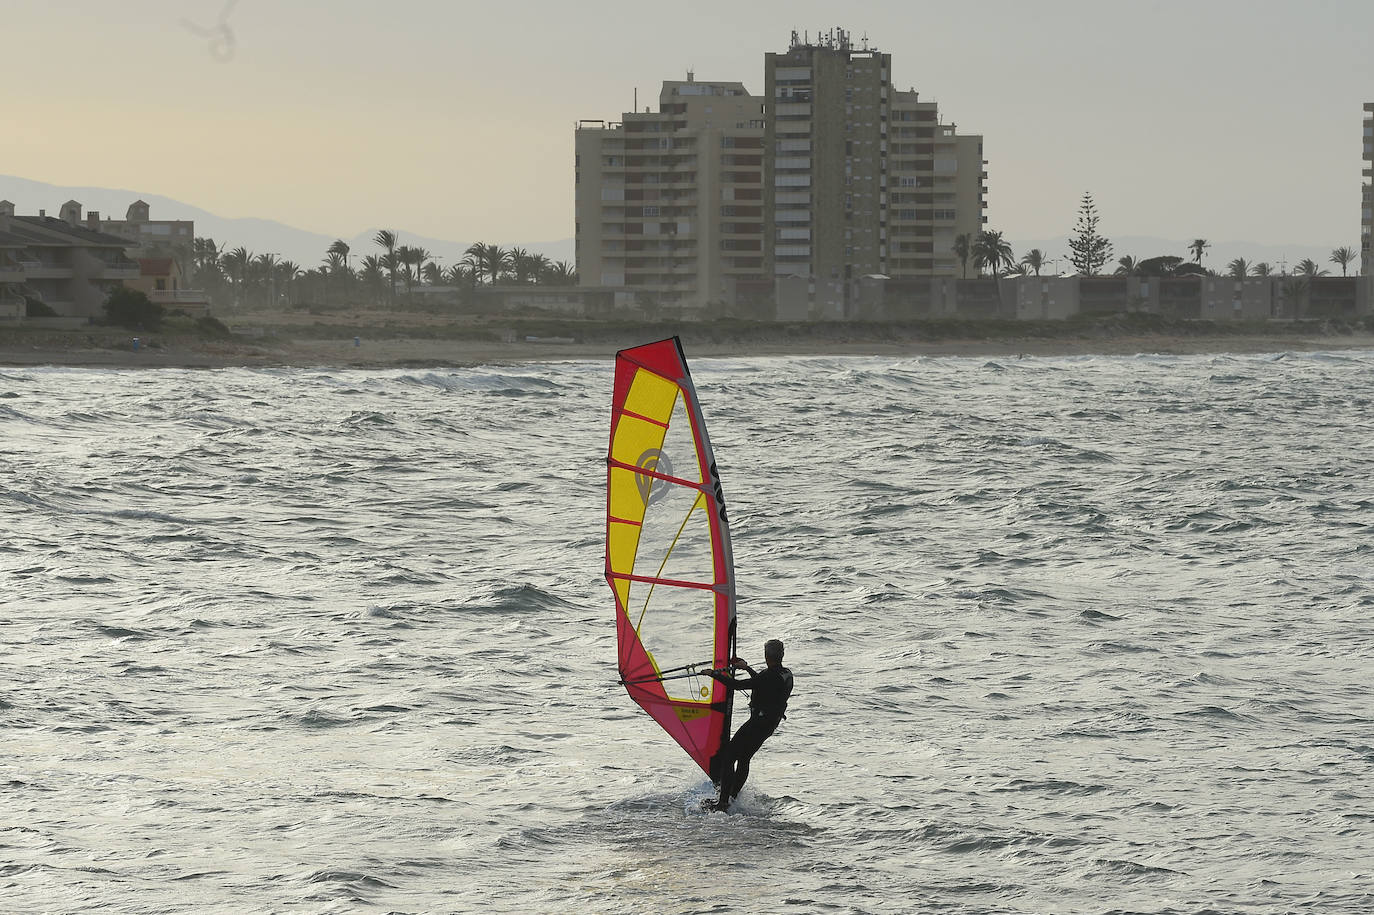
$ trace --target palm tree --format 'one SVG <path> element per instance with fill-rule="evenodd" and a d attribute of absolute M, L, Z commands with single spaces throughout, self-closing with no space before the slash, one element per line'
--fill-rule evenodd
<path fill-rule="evenodd" d="M 276 284 L 276 276 L 277 256 L 272 253 L 264 253 L 253 260 L 256 274 L 262 281 L 266 291 L 266 300 L 270 306 L 275 307 L 277 303 Z"/>
<path fill-rule="evenodd" d="M 509 251 L 500 247 L 499 245 L 492 244 L 487 246 L 488 269 L 491 276 L 492 283 L 495 284 L 500 277 L 508 272 L 512 265 L 511 255 Z"/>
<path fill-rule="evenodd" d="M 577 285 L 577 275 L 574 267 L 565 260 L 560 260 L 550 265 L 545 272 L 545 281 L 554 286 Z"/>
<path fill-rule="evenodd" d="M 1328 271 L 1321 269 L 1317 263 L 1311 259 L 1307 258 L 1302 260 L 1295 269 L 1296 274 L 1309 278 L 1327 275 Z"/>
<path fill-rule="evenodd" d="M 962 233 L 955 237 L 952 249 L 953 253 L 959 258 L 962 266 L 962 272 L 963 278 L 967 279 L 967 266 L 971 251 L 972 237 L 967 233 Z"/>
<path fill-rule="evenodd" d="M 483 273 L 488 277 L 490 282 L 494 285 L 499 277 L 511 264 L 510 252 L 496 245 L 478 242 L 470 246 L 465 253 L 465 261 L 478 270 L 479 280 Z"/>
<path fill-rule="evenodd" d="M 388 287 L 389 291 L 388 298 L 393 306 L 395 297 L 395 272 L 397 264 L 395 253 L 397 237 L 392 230 L 383 229 L 378 231 L 373 240 L 374 244 L 386 249 L 386 259 L 380 263 L 387 269 L 389 282 Z"/>
<path fill-rule="evenodd" d="M 1348 265 L 1357 258 L 1357 254 L 1353 249 L 1347 246 L 1343 246 L 1332 250 L 1329 260 L 1333 263 L 1338 264 L 1342 270 L 1342 276 L 1346 276 Z"/>
<path fill-rule="evenodd" d="M 1202 238 L 1197 238 L 1188 246 L 1188 250 L 1193 252 L 1195 262 L 1201 265 L 1204 250 L 1210 247 L 1210 242 Z"/>
<path fill-rule="evenodd" d="M 423 268 L 423 274 L 425 282 L 431 286 L 438 286 L 444 284 L 445 272 L 436 261 L 430 260 Z"/>
<path fill-rule="evenodd" d="M 1133 257 L 1128 255 L 1119 258 L 1118 263 L 1119 265 L 1114 272 L 1115 275 L 1131 276 L 1137 274 L 1139 270 L 1139 262 Z"/>
<path fill-rule="evenodd" d="M 531 255 L 524 248 L 515 247 L 509 250 L 510 269 L 514 282 L 521 284 L 529 283 L 533 278 L 531 267 Z"/>
<path fill-rule="evenodd" d="M 1045 263 L 1045 258 L 1043 252 L 1037 248 L 1033 248 L 1022 257 L 1021 263 L 1032 270 L 1036 276 L 1040 275 L 1041 270 Z"/>
<path fill-rule="evenodd" d="M 293 292 L 296 280 L 302 273 L 301 268 L 291 260 L 282 261 L 276 265 L 276 276 L 281 283 L 285 293 L 288 306 L 294 304 Z"/>
<path fill-rule="evenodd" d="M 342 259 L 345 268 L 349 266 L 348 259 L 350 250 L 350 246 L 342 239 L 336 239 L 327 249 L 328 255 L 339 255 Z"/>
<path fill-rule="evenodd" d="M 402 268 L 399 249 L 381 255 L 380 262 L 387 275 L 388 298 L 393 307 L 395 303 L 395 295 L 396 277 Z"/>
<path fill-rule="evenodd" d="M 363 258 L 359 274 L 359 279 L 365 288 L 374 294 L 383 293 L 386 287 L 385 267 L 382 259 L 375 255 L 369 255 Z"/>
<path fill-rule="evenodd" d="M 481 282 L 484 264 L 482 259 L 479 255 L 479 250 L 485 247 L 480 243 L 475 243 L 466 249 L 460 264 L 469 270 L 476 282 Z"/>
<path fill-rule="evenodd" d="M 220 251 L 213 238 L 198 237 L 193 239 L 192 254 L 194 268 L 197 273 L 219 268 Z"/>
<path fill-rule="evenodd" d="M 411 254 L 415 268 L 415 273 L 417 280 L 423 275 L 426 262 L 432 260 L 432 252 L 422 247 L 416 246 L 411 247 Z"/>
<path fill-rule="evenodd" d="M 1254 265 L 1251 269 L 1252 275 L 1259 277 L 1269 277 L 1272 273 L 1272 266 L 1266 262 L 1261 262 Z"/>
<path fill-rule="evenodd" d="M 223 256 L 221 260 L 224 268 L 230 279 L 234 293 L 235 304 L 241 307 L 244 303 L 244 285 L 249 266 L 253 260 L 253 255 L 244 247 L 240 246 Z"/>
<path fill-rule="evenodd" d="M 452 265 L 446 275 L 449 282 L 462 291 L 462 297 L 470 299 L 478 281 L 479 277 L 474 267 L 464 263 Z"/>
<path fill-rule="evenodd" d="M 1242 258 L 1237 258 L 1228 263 L 1228 275 L 1233 278 L 1239 279 L 1243 279 L 1249 274 L 1250 266 L 1249 262 Z"/>
<path fill-rule="evenodd" d="M 546 282 L 548 273 L 553 264 L 547 256 L 541 253 L 535 253 L 530 256 L 530 268 L 533 282 L 538 283 Z"/>
<path fill-rule="evenodd" d="M 979 233 L 972 246 L 971 253 L 975 267 L 980 270 L 989 269 L 995 281 L 999 279 L 1003 269 L 1010 267 L 1015 262 L 1013 252 L 1009 243 L 1004 240 L 1002 232 L 997 230 L 986 230 Z"/>
<path fill-rule="evenodd" d="M 410 246 L 400 246 L 395 249 L 394 256 L 398 267 L 401 271 L 408 299 L 411 297 L 413 277 L 411 265 L 416 263 L 416 249 Z"/>

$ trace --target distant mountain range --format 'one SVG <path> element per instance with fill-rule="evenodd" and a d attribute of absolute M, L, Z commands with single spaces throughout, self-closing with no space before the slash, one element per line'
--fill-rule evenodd
<path fill-rule="evenodd" d="M 67 199 L 81 202 L 84 213 L 97 209 L 103 218 L 123 219 L 129 204 L 141 199 L 149 204 L 151 220 L 194 220 L 196 236 L 213 238 L 220 245 L 230 249 L 242 246 L 256 254 L 274 253 L 309 270 L 323 262 L 328 246 L 341 236 L 350 246 L 353 257 L 382 252 L 371 240 L 382 226 L 366 229 L 351 236 L 326 235 L 299 229 L 271 220 L 252 218 L 224 218 L 184 202 L 149 192 L 102 188 L 59 186 L 17 177 L 0 175 L 0 198 L 13 202 L 19 215 L 36 215 L 41 208 L 54 217 Z M 397 233 L 400 244 L 425 247 L 446 267 L 460 261 L 469 245 L 476 241 L 498 243 L 505 247 L 521 247 L 533 253 L 542 253 L 553 261 L 574 259 L 573 238 L 542 242 L 529 242 L 483 239 L 460 241 L 430 238 L 406 231 L 403 227 L 387 226 Z"/>
<path fill-rule="evenodd" d="M 273 253 L 309 269 L 323 262 L 328 247 L 337 237 L 343 237 L 357 256 L 380 251 L 371 241 L 380 227 L 368 228 L 349 237 L 327 235 L 298 229 L 272 220 L 252 218 L 225 218 L 180 201 L 148 192 L 88 187 L 64 187 L 17 177 L 0 175 L 0 199 L 12 200 L 19 214 L 36 214 L 40 208 L 55 216 L 63 203 L 73 198 L 87 210 L 95 209 L 107 218 L 123 218 L 128 205 L 141 198 L 150 205 L 151 219 L 193 219 L 197 236 L 214 238 L 218 244 L 231 248 L 242 246 L 255 253 Z M 1203 259 L 1204 265 L 1223 273 L 1227 263 L 1238 257 L 1253 263 L 1266 261 L 1279 271 L 1285 264 L 1289 270 L 1306 257 L 1337 275 L 1340 269 L 1328 260 L 1335 245 L 1265 245 L 1251 242 L 1213 240 Z M 574 242 L 571 238 L 541 242 L 509 242 L 497 239 L 447 240 L 417 235 L 393 226 L 403 244 L 426 247 L 445 267 L 461 260 L 472 241 L 487 241 L 540 253 L 555 261 L 574 259 Z M 1112 272 L 1117 258 L 1129 255 L 1139 260 L 1160 255 L 1175 255 L 1191 261 L 1188 245 L 1193 241 L 1139 236 L 1112 237 L 1113 259 L 1104 272 Z M 1042 272 L 1072 272 L 1067 235 L 1046 239 L 1008 239 L 1018 259 L 1035 247 L 1043 251 L 1049 268 Z"/>

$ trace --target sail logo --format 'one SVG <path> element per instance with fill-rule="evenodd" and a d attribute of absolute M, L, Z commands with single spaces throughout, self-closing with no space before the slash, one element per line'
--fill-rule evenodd
<path fill-rule="evenodd" d="M 710 465 L 709 469 L 713 482 L 714 493 L 719 510 L 718 511 L 719 518 L 722 523 L 726 523 L 727 519 L 724 496 L 719 473 L 714 460 Z"/>
<path fill-rule="evenodd" d="M 646 473 L 636 473 L 636 484 L 646 507 L 666 498 L 668 494 L 668 486 L 655 484 L 664 482 Z M 637 469 L 673 476 L 673 466 L 667 455 L 659 449 L 649 449 L 642 454 L 636 463 Z"/>

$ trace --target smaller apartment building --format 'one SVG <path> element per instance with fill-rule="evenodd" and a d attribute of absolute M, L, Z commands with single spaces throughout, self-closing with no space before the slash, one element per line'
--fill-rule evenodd
<path fill-rule="evenodd" d="M 103 316 L 102 307 L 111 289 L 140 276 L 139 265 L 126 255 L 129 240 L 98 231 L 96 213 L 85 225 L 77 219 L 79 204 L 74 211 L 71 202 L 63 207 L 64 218 L 49 217 L 42 211 L 36 216 L 16 216 L 12 202 L 0 200 L 0 303 L 8 303 L 0 313 L 12 312 L 14 304 L 32 299 L 42 303 L 61 316 L 86 318 Z"/>
<path fill-rule="evenodd" d="M 699 81 L 689 72 L 687 80 L 663 82 L 657 111 L 625 112 L 620 122 L 582 121 L 576 131 L 575 245 L 579 285 L 615 289 L 614 306 L 673 309 L 688 317 L 703 315 L 710 306 L 737 302 L 742 286 L 757 285 L 763 266 L 762 205 L 762 103 L 738 82 Z"/>
<path fill-rule="evenodd" d="M 887 273 L 895 278 L 960 277 L 963 268 L 954 252 L 955 238 L 962 234 L 976 236 L 986 224 L 985 178 L 982 135 L 958 135 L 955 124 L 942 124 L 936 102 L 920 100 L 917 91 L 893 92 L 889 147 L 890 181 L 888 216 L 889 253 Z"/>
<path fill-rule="evenodd" d="M 128 206 L 125 220 L 99 219 L 97 213 L 89 213 L 89 220 L 97 224 L 100 231 L 125 238 L 134 243 L 128 254 L 135 258 L 170 257 L 176 261 L 179 274 L 187 287 L 194 281 L 194 220 L 154 220 L 150 218 L 150 205 L 140 199 Z M 77 206 L 76 220 L 80 221 L 80 205 L 70 201 Z"/>

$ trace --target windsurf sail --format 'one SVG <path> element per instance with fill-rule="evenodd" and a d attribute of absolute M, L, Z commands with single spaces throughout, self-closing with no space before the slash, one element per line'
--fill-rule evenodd
<path fill-rule="evenodd" d="M 728 523 L 720 479 L 697 396 L 678 337 L 620 351 L 616 355 L 607 479 L 606 577 L 615 597 L 619 675 L 631 698 L 680 744 L 714 782 L 719 780 L 719 753 L 729 734 L 732 691 L 708 676 L 708 670 L 727 667 L 735 654 L 735 581 Z"/>

